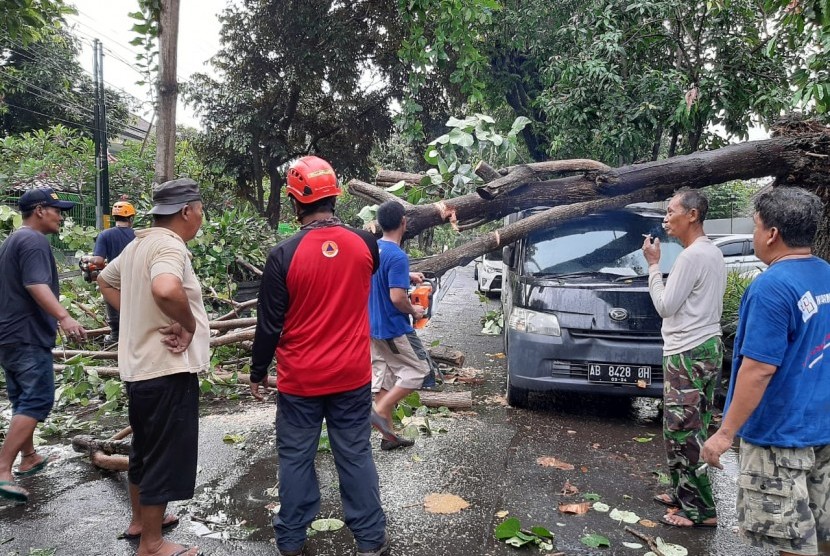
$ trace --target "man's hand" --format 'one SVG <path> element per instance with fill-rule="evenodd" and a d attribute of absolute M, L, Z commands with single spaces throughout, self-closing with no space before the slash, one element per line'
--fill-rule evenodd
<path fill-rule="evenodd" d="M 723 432 L 723 429 L 720 429 L 705 442 L 702 451 L 701 457 L 705 462 L 714 467 L 721 469 L 723 468 L 720 462 L 720 456 L 732 447 L 734 438 Z"/>
<path fill-rule="evenodd" d="M 61 329 L 69 340 L 76 341 L 86 340 L 87 336 L 87 332 L 82 325 L 68 314 L 58 321 Z"/>
<path fill-rule="evenodd" d="M 194 333 L 188 331 L 178 323 L 175 322 L 168 326 L 158 329 L 162 336 L 161 342 L 167 346 L 168 350 L 174 353 L 181 353 L 185 351 L 192 341 Z"/>
<path fill-rule="evenodd" d="M 418 320 L 423 318 L 425 314 L 426 311 L 424 307 L 419 305 L 412 305 L 413 311 L 412 315 L 415 320 Z"/>
<path fill-rule="evenodd" d="M 661 254 L 660 247 L 660 242 L 659 238 L 654 238 L 650 235 L 646 235 L 643 242 L 642 250 L 645 258 L 649 266 L 659 263 Z"/>
<path fill-rule="evenodd" d="M 410 272 L 409 275 L 410 282 L 413 284 L 420 284 L 424 281 L 425 277 L 424 273 L 418 272 Z"/>
<path fill-rule="evenodd" d="M 264 397 L 261 392 L 261 388 L 267 387 L 267 374 L 261 382 L 250 382 L 250 391 L 252 395 L 255 399 L 259 401 L 263 401 Z"/>

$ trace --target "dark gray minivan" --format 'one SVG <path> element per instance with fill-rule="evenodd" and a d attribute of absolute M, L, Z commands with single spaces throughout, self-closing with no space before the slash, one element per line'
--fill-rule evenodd
<path fill-rule="evenodd" d="M 512 407 L 526 406 L 529 391 L 558 391 L 633 396 L 661 397 L 663 389 L 661 319 L 653 306 L 648 290 L 648 266 L 641 252 L 644 233 L 661 238 L 661 269 L 665 277 L 682 249 L 680 242 L 666 236 L 662 228 L 663 211 L 633 206 L 573 219 L 552 228 L 534 233 L 503 250 L 504 271 L 502 297 L 505 320 L 504 337 L 507 362 L 507 401 Z M 507 217 L 509 223 L 536 211 L 527 211 Z"/>

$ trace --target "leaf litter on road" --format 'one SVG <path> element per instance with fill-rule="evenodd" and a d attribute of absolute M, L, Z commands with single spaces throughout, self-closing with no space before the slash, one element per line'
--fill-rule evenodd
<path fill-rule="evenodd" d="M 560 503 L 558 507 L 559 511 L 566 514 L 579 515 L 586 514 L 591 508 L 591 502 L 582 502 L 580 503 Z"/>
<path fill-rule="evenodd" d="M 573 470 L 575 466 L 551 456 L 540 456 L 536 461 L 536 463 L 544 467 L 552 467 L 561 470 Z"/>
<path fill-rule="evenodd" d="M 462 498 L 456 495 L 448 493 L 430 493 L 424 497 L 424 507 L 427 512 L 438 514 L 452 514 L 457 513 L 464 509 L 468 508 L 470 504 Z"/>

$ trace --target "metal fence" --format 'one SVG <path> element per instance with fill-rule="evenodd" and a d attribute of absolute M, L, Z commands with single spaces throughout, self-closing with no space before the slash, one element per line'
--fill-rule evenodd
<path fill-rule="evenodd" d="M 94 199 L 86 199 L 83 195 L 76 193 L 61 191 L 55 191 L 59 198 L 63 200 L 74 202 L 75 206 L 68 211 L 64 211 L 64 216 L 72 219 L 77 225 L 86 226 L 95 226 L 96 222 L 95 209 L 95 203 Z M 26 189 L 12 189 L 0 193 L 0 204 L 6 205 L 18 211 L 18 199 L 25 193 Z M 50 242 L 55 249 L 64 250 L 68 248 L 60 239 L 57 234 L 51 234 L 49 237 Z"/>

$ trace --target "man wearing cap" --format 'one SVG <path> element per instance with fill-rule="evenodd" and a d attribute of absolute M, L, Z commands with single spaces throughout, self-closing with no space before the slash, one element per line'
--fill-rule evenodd
<path fill-rule="evenodd" d="M 60 200 L 51 187 L 26 191 L 18 201 L 24 224 L 0 245 L 0 365 L 5 371 L 8 395 L 13 407 L 13 416 L 0 452 L 0 497 L 20 502 L 28 501 L 28 492 L 14 483 L 12 467 L 19 452 L 22 459 L 14 476 L 32 476 L 45 467 L 48 461 L 36 452 L 33 443 L 33 434 L 37 424 L 45 420 L 52 408 L 55 393 L 52 354 L 58 325 L 70 340 L 85 340 L 86 331 L 59 302 L 59 287 L 56 263 L 46 234 L 58 233 L 63 217 L 62 212 L 73 207 L 74 203 Z"/>
<path fill-rule="evenodd" d="M 136 212 L 134 206 L 126 201 L 123 195 L 121 200 L 115 203 L 112 208 L 112 215 L 115 221 L 115 226 L 102 231 L 96 238 L 92 257 L 84 257 L 88 262 L 100 269 L 120 255 L 124 248 L 135 239 L 135 232 L 132 227 Z M 106 303 L 107 317 L 111 332 L 106 340 L 113 343 L 118 342 L 120 327 L 119 312 L 110 305 Z"/>
<path fill-rule="evenodd" d="M 198 373 L 209 367 L 209 329 L 200 286 L 192 267 L 186 243 L 194 238 L 201 226 L 203 215 L 201 197 L 198 186 L 192 179 L 183 178 L 166 182 L 153 189 L 153 227 L 136 232 L 136 239 L 98 275 L 99 287 L 106 301 L 121 313 L 121 333 L 118 352 L 119 373 L 126 386 L 129 406 L 129 421 L 133 431 L 128 473 L 132 518 L 124 537 L 140 537 L 138 556 L 196 555 L 197 547 L 188 548 L 165 540 L 161 530 L 178 522 L 176 517 L 166 513 L 167 502 L 192 498 L 194 492 L 198 449 Z"/>

